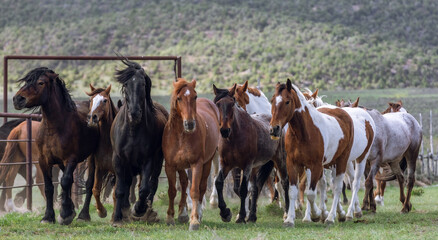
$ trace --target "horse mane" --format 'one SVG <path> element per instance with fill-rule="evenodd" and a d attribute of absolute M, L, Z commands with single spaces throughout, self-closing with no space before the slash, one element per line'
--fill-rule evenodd
<path fill-rule="evenodd" d="M 123 95 L 125 91 L 125 87 L 124 84 L 129 80 L 136 74 L 139 72 L 142 74 L 145 80 L 145 88 L 146 98 L 147 108 L 149 108 L 154 113 L 155 109 L 151 96 L 151 89 L 152 85 L 150 77 L 148 76 L 144 70 L 138 63 L 131 61 L 126 58 L 121 60 L 123 64 L 127 66 L 126 68 L 122 70 L 117 70 L 116 68 L 116 79 L 119 83 L 123 84 L 122 85 L 121 91 Z"/>
<path fill-rule="evenodd" d="M 301 108 L 308 107 L 316 109 L 315 108 L 315 107 L 307 101 L 304 95 L 303 94 L 295 84 L 291 84 L 293 92 L 294 90 L 298 98 L 301 103 Z M 283 90 L 287 90 L 287 86 L 286 83 L 278 83 L 275 92 L 277 94 L 273 94 L 276 95 L 280 95 Z M 272 99 L 275 97 L 273 95 Z"/>
<path fill-rule="evenodd" d="M 312 104 L 313 104 L 317 107 L 323 106 L 330 105 L 330 104 L 323 102 L 322 98 L 325 97 L 326 97 L 326 95 L 318 96 L 315 98 L 311 97 L 314 93 L 308 88 L 304 88 L 305 93 L 304 91 L 303 96 L 304 94 L 308 94 L 308 95 L 312 98 L 307 101 Z"/>
<path fill-rule="evenodd" d="M 33 69 L 29 72 L 22 78 L 16 82 L 32 85 L 36 84 L 37 80 L 43 75 L 54 81 L 56 87 L 57 85 L 61 99 L 67 107 L 67 111 L 71 112 L 72 111 L 76 111 L 76 105 L 72 99 L 69 91 L 66 87 L 64 80 L 63 80 L 52 70 L 46 67 L 41 67 Z M 56 74 L 56 78 L 54 79 L 47 75 L 47 73 Z"/>

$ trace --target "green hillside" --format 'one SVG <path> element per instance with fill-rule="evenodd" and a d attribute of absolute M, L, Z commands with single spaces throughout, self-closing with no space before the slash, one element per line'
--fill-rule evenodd
<path fill-rule="evenodd" d="M 183 77 L 200 79 L 198 86 L 200 91 L 209 92 L 213 82 L 221 86 L 230 86 L 234 82 L 249 80 L 254 85 L 259 78 L 266 91 L 270 91 L 276 82 L 292 76 L 299 85 L 333 90 L 340 89 L 424 87 L 438 87 L 438 47 L 438 2 L 431 0 L 402 1 L 398 0 L 355 1 L 341 0 L 326 1 L 306 0 L 284 1 L 275 0 L 269 1 L 256 0 L 244 1 L 223 0 L 219 1 L 192 0 L 188 1 L 154 1 L 96 0 L 58 1 L 54 0 L 26 1 L 4 0 L 0 6 L 0 55 L 14 54 L 45 55 L 114 55 L 114 50 L 126 55 L 180 55 L 183 59 Z M 54 68 L 74 88 L 84 88 L 90 82 L 100 85 L 112 82 L 114 69 L 119 63 L 83 61 L 68 62 L 56 61 L 36 61 L 32 62 L 12 61 L 10 65 L 10 82 L 36 66 L 44 65 Z M 157 92 L 167 92 L 174 74 L 172 62 L 143 62 L 153 81 Z"/>

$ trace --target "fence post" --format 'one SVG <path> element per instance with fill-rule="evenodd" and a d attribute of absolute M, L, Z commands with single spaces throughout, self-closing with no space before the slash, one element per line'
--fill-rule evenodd
<path fill-rule="evenodd" d="M 424 174 L 425 173 L 424 160 L 424 146 L 423 142 L 424 140 L 422 137 L 421 146 L 421 153 L 420 157 L 421 161 L 421 174 Z M 419 114 L 420 126 L 422 130 L 423 128 L 422 115 L 420 112 Z"/>
<path fill-rule="evenodd" d="M 27 134 L 28 139 L 27 143 L 26 160 L 27 164 L 26 171 L 26 175 L 27 187 L 26 191 L 27 197 L 27 209 L 32 212 L 32 184 L 33 186 L 32 179 L 32 118 L 30 117 L 26 119 L 27 123 Z"/>

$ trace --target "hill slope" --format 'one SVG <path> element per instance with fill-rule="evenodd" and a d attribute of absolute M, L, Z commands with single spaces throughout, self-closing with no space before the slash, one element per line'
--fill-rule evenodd
<path fill-rule="evenodd" d="M 438 5 L 437 1 L 413 1 L 379 0 L 356 3 L 346 0 L 337 0 L 321 3 L 315 0 L 273 1 L 252 0 L 248 1 L 203 1 L 199 0 L 183 1 L 161 1 L 87 0 L 64 2 L 50 0 L 34 1 L 20 1 L 6 0 L 0 7 L 0 43 L 3 47 L 0 51 L 1 55 L 13 54 L 46 55 L 114 55 L 114 49 L 126 55 L 179 55 L 183 57 L 183 76 L 187 78 L 198 78 L 200 91 L 211 91 L 211 83 L 215 82 L 222 86 L 231 86 L 232 82 L 250 80 L 253 85 L 259 79 L 269 92 L 277 81 L 293 76 L 297 84 L 328 89 L 386 88 L 409 87 L 438 87 L 436 79 L 438 75 Z M 57 61 L 27 62 L 13 61 L 10 68 L 10 80 L 16 79 L 34 66 L 45 65 L 54 68 L 75 88 L 82 88 L 91 82 L 101 85 L 111 83 L 114 68 L 119 63 L 87 62 L 61 62 Z M 173 63 L 144 62 L 147 71 L 156 82 L 156 90 L 166 91 L 173 76 Z"/>

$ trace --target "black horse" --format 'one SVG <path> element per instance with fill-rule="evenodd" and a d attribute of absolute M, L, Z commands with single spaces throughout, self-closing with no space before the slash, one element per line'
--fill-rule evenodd
<path fill-rule="evenodd" d="M 116 175 L 116 200 L 113 221 L 113 226 L 117 226 L 121 224 L 124 217 L 128 217 L 130 204 L 127 199 L 133 176 L 140 174 L 141 180 L 139 191 L 139 198 L 133 210 L 133 217 L 138 218 L 144 216 L 147 218 L 155 218 L 156 213 L 152 212 L 152 203 L 158 184 L 158 178 L 161 171 L 163 160 L 163 153 L 161 148 L 162 134 L 169 115 L 163 106 L 153 102 L 151 98 L 151 80 L 144 70 L 139 64 L 126 59 L 121 61 L 128 67 L 124 69 L 116 71 L 116 77 L 119 83 L 123 84 L 122 88 L 123 100 L 124 103 L 114 121 L 111 130 L 111 141 L 113 148 L 113 162 Z"/>

